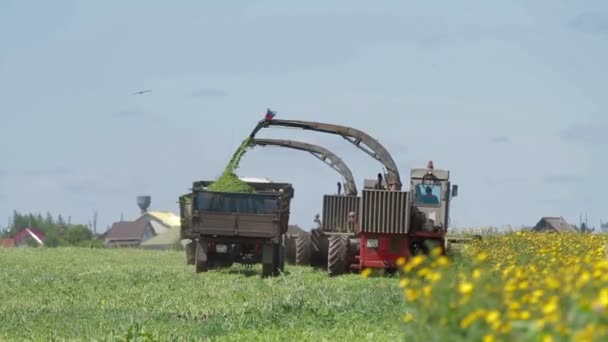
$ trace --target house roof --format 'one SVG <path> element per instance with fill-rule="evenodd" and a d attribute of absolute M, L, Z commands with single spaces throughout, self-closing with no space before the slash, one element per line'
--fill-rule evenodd
<path fill-rule="evenodd" d="M 542 217 L 536 225 L 532 230 L 540 230 L 544 228 L 551 228 L 557 231 L 562 232 L 574 232 L 577 230 L 567 222 L 564 218 L 560 216 L 561 217 Z"/>
<path fill-rule="evenodd" d="M 146 241 L 141 244 L 142 246 L 163 245 L 169 245 L 180 241 L 180 227 L 173 227 L 166 231 L 153 237 Z"/>
<path fill-rule="evenodd" d="M 29 227 L 25 228 L 19 232 L 13 237 L 15 244 L 20 244 L 23 240 L 29 236 L 36 240 L 39 244 L 43 244 L 43 241 L 45 237 L 44 233 L 38 229 L 32 227 Z"/>
<path fill-rule="evenodd" d="M 288 227 L 288 231 L 286 231 L 290 234 L 301 234 L 305 232 L 302 228 L 297 225 L 289 225 Z"/>
<path fill-rule="evenodd" d="M 144 214 L 139 218 L 149 215 L 156 219 L 166 226 L 169 227 L 174 227 L 179 226 L 181 225 L 181 221 L 179 216 L 171 212 L 157 211 L 149 211 Z"/>
<path fill-rule="evenodd" d="M 110 229 L 106 232 L 105 239 L 110 240 L 138 240 L 142 238 L 146 229 L 148 222 L 142 220 L 132 221 L 133 222 L 125 221 L 115 222 Z"/>

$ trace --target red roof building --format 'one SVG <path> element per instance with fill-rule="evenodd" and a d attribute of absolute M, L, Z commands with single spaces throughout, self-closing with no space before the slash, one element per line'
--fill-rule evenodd
<path fill-rule="evenodd" d="M 18 247 L 27 245 L 27 239 L 30 238 L 34 240 L 38 245 L 42 246 L 44 245 L 43 240 L 44 242 L 45 234 L 41 231 L 32 227 L 27 227 L 22 230 L 13 237 L 16 246 Z"/>
<path fill-rule="evenodd" d="M 16 247 L 15 244 L 15 240 L 12 238 L 7 238 L 3 239 L 0 239 L 0 248 L 11 248 Z"/>

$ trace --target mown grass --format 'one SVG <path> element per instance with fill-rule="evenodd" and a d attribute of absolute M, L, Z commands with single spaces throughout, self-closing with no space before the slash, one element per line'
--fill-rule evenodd
<path fill-rule="evenodd" d="M 134 336 L 147 337 L 151 340 L 232 340 L 339 341 L 344 340 L 395 341 L 403 340 L 402 318 L 405 305 L 397 277 L 363 278 L 357 275 L 329 278 L 324 273 L 304 267 L 286 266 L 287 275 L 275 278 L 261 279 L 259 266 L 249 271 L 238 265 L 228 269 L 195 275 L 193 267 L 185 265 L 184 252 L 166 252 L 134 250 L 59 248 L 55 249 L 0 249 L 0 340 L 50 340 L 54 338 L 72 340 L 126 340 Z"/>

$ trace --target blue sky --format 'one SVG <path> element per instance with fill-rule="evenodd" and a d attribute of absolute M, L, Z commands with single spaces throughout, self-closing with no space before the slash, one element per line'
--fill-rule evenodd
<path fill-rule="evenodd" d="M 12 210 L 59 213 L 75 222 L 87 223 L 97 209 L 100 231 L 121 217 L 132 218 L 139 214 L 134 198 L 142 193 L 152 195 L 151 209 L 177 211 L 177 197 L 188 190 L 193 180 L 216 178 L 242 139 L 270 107 L 278 112 L 278 118 L 320 121 L 356 127 L 379 139 L 393 155 L 405 182 L 411 169 L 434 159 L 436 167 L 449 169 L 461 192 L 452 207 L 453 224 L 461 226 L 534 224 L 541 215 L 560 215 L 576 223 L 581 212 L 587 212 L 591 224 L 608 219 L 605 201 L 608 186 L 602 176 L 608 168 L 608 126 L 606 86 L 608 71 L 608 3 L 602 1 L 502 1 L 417 2 L 309 1 L 296 3 L 280 1 L 183 1 L 173 4 L 163 1 L 63 1 L 43 2 L 0 0 L 0 157 L 0 225 L 6 225 Z M 324 193 L 334 193 L 338 174 L 306 153 L 270 147 L 255 149 L 245 156 L 238 174 L 292 182 L 296 192 L 291 221 L 309 229 Z M 260 137 L 287 138 L 320 144 L 342 156 L 360 185 L 379 171 L 381 165 L 339 137 L 297 130 L 273 128 L 261 131 Z M 136 97 L 132 93 L 144 88 L 153 91 Z"/>

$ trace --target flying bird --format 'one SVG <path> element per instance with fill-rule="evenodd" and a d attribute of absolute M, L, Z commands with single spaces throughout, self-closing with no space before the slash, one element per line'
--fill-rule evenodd
<path fill-rule="evenodd" d="M 151 92 L 151 90 L 144 90 L 136 92 L 132 95 L 138 95 L 143 94 L 149 92 Z"/>

